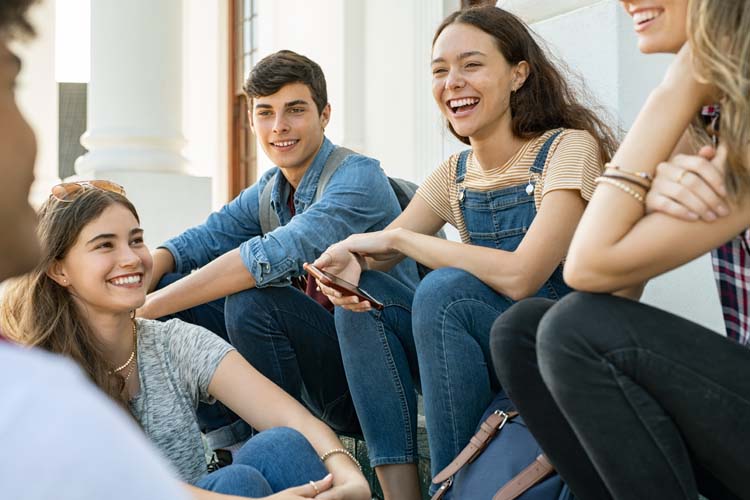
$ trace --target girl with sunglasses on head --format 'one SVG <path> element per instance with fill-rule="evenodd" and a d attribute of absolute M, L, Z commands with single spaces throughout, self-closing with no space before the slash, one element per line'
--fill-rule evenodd
<path fill-rule="evenodd" d="M 750 297 L 750 92 L 750 4 L 745 0 L 634 0 L 621 3 L 632 17 L 642 53 L 678 52 L 661 83 L 653 90 L 601 180 L 574 236 L 564 276 L 578 290 L 556 304 L 536 298 L 519 303 L 498 319 L 492 331 L 492 350 L 497 374 L 537 440 L 579 499 L 698 499 L 699 492 L 710 499 L 750 498 L 750 426 L 750 321 L 747 308 Z M 727 338 L 685 319 L 617 295 L 636 296 L 645 281 L 696 258 L 710 250 L 727 330 Z"/>
<path fill-rule="evenodd" d="M 383 311 L 370 310 L 370 304 L 320 286 L 337 306 L 335 317 L 347 377 L 371 458 L 387 498 L 419 499 L 416 388 L 422 387 L 433 477 L 463 449 L 499 386 L 489 364 L 489 330 L 494 319 L 517 299 L 537 295 L 557 299 L 570 291 L 562 279 L 561 261 L 601 169 L 616 145 L 611 133 L 590 109 L 580 103 L 575 93 L 520 19 L 494 6 L 455 12 L 438 27 L 432 46 L 433 96 L 453 133 L 471 149 L 450 157 L 425 182 L 402 215 L 383 231 L 357 235 L 329 248 L 314 264 L 361 286 L 385 305 Z M 407 256 L 433 269 L 415 291 L 396 282 L 382 272 Z M 456 226 L 461 236 L 461 243 L 432 237 L 446 222 Z"/>
<path fill-rule="evenodd" d="M 369 488 L 356 463 L 329 428 L 249 365 L 229 344 L 203 328 L 176 320 L 165 322 L 135 319 L 132 312 L 143 304 L 152 269 L 151 255 L 145 244 L 137 213 L 121 187 L 104 180 L 58 185 L 39 213 L 39 234 L 43 250 L 42 261 L 33 272 L 13 282 L 6 291 L 0 314 L 0 323 L 5 334 L 19 343 L 39 347 L 73 358 L 103 391 L 134 417 L 151 440 L 173 464 L 196 498 L 219 498 L 213 492 L 246 497 L 284 499 L 304 498 L 369 499 Z M 231 465 L 209 474 L 195 412 L 199 401 L 211 402 L 219 399 L 261 432 L 246 443 Z"/>

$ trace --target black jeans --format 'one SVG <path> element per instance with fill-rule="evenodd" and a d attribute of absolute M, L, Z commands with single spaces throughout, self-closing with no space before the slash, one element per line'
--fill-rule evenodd
<path fill-rule="evenodd" d="M 523 416 L 527 425 L 576 496 L 584 500 L 621 499 L 696 499 L 699 492 L 712 500 L 728 498 L 750 498 L 750 350 L 685 319 L 637 302 L 612 296 L 575 292 L 555 303 L 545 299 L 527 299 L 513 306 L 494 323 L 491 336 L 491 349 L 497 377 Z"/>

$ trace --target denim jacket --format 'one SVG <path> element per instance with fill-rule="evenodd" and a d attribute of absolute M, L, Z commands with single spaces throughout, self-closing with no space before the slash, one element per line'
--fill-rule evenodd
<path fill-rule="evenodd" d="M 322 169 L 334 146 L 326 137 L 312 163 L 302 178 L 294 195 L 296 216 L 292 217 L 286 201 L 291 188 L 277 166 L 264 173 L 256 184 L 245 189 L 234 199 L 217 212 L 212 213 L 203 224 L 189 229 L 161 245 L 172 253 L 176 272 L 187 273 L 238 247 L 243 263 L 255 279 L 257 288 L 289 285 L 292 278 L 303 274 L 302 263 L 313 261 L 329 246 L 353 234 L 381 230 L 402 212 L 387 179 L 377 160 L 357 154 L 348 156 L 331 177 L 320 199 L 312 204 Z M 266 235 L 261 234 L 259 215 L 259 195 L 274 175 L 276 180 L 270 201 L 282 225 Z M 414 289 L 419 281 L 414 260 L 405 259 L 388 273 Z"/>

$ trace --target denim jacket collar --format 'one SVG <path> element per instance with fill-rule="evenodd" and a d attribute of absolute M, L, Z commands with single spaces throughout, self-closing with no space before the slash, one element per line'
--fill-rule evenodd
<path fill-rule="evenodd" d="M 294 199 L 295 209 L 300 212 L 305 210 L 311 203 L 316 193 L 318 181 L 326 161 L 335 146 L 324 136 L 323 141 L 315 157 L 302 178 L 295 193 Z M 277 212 L 280 212 L 279 207 L 286 207 L 286 201 L 289 193 L 290 185 L 280 169 L 276 174 L 276 180 L 271 195 L 273 205 Z"/>

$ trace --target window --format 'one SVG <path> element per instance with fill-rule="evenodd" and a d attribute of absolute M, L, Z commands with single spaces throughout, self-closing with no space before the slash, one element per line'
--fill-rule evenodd
<path fill-rule="evenodd" d="M 228 193 L 230 199 L 236 197 L 241 190 L 255 182 L 257 175 L 257 155 L 255 138 L 251 131 L 247 111 L 247 100 L 242 89 L 245 78 L 256 61 L 257 55 L 257 23 L 258 17 L 256 0 L 230 0 L 229 22 L 230 26 L 230 52 L 231 57 L 229 67 L 230 96 L 229 111 L 230 122 L 228 144 L 229 158 Z"/>

